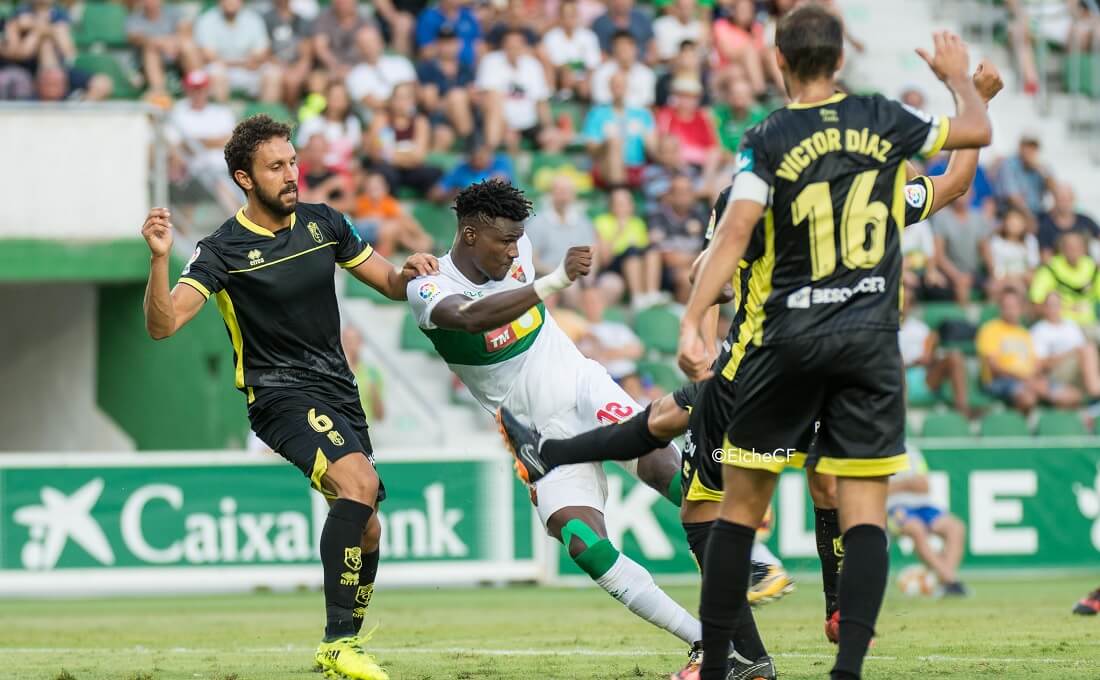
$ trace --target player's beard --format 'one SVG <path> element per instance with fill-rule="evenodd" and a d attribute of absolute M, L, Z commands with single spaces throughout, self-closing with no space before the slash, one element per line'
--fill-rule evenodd
<path fill-rule="evenodd" d="M 255 188 L 255 195 L 260 204 L 272 215 L 285 217 L 294 213 L 297 206 L 297 196 L 298 184 L 295 182 L 284 186 L 279 193 L 273 196 L 266 193 L 258 184 Z M 295 191 L 295 197 L 289 204 L 283 201 L 283 196 L 291 190 Z"/>

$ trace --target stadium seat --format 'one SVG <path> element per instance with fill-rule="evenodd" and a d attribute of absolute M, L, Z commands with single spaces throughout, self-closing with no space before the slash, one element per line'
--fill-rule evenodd
<path fill-rule="evenodd" d="M 678 347 L 680 322 L 678 316 L 665 307 L 655 307 L 639 312 L 634 319 L 634 329 L 648 350 L 654 351 L 666 354 L 675 354 Z"/>
<path fill-rule="evenodd" d="M 673 392 L 687 382 L 687 378 L 677 368 L 666 362 L 658 361 L 639 361 L 637 365 L 638 373 L 645 378 L 647 378 L 666 392 Z"/>
<path fill-rule="evenodd" d="M 982 420 L 980 424 L 980 433 L 982 437 L 1005 436 L 1029 436 L 1030 434 L 1026 420 L 1021 415 L 1014 411 L 1004 411 L 1004 412 L 988 414 Z"/>
<path fill-rule="evenodd" d="M 141 93 L 140 89 L 136 86 L 119 62 L 111 55 L 106 53 L 84 52 L 78 55 L 74 62 L 74 67 L 86 71 L 94 73 L 101 73 L 111 78 L 113 85 L 112 99 L 136 99 Z"/>
<path fill-rule="evenodd" d="M 425 159 L 425 164 L 439 168 L 445 172 L 447 172 L 460 162 L 462 158 L 461 154 L 449 152 L 429 152 Z"/>
<path fill-rule="evenodd" d="M 1068 411 L 1057 411 L 1049 410 L 1040 413 L 1037 426 L 1036 435 L 1041 437 L 1052 436 L 1083 436 L 1088 434 L 1087 429 L 1081 419 L 1076 413 Z"/>
<path fill-rule="evenodd" d="M 125 30 L 127 11 L 122 5 L 111 2 L 88 2 L 83 5 L 83 13 L 80 23 L 76 26 L 73 37 L 77 47 L 84 48 L 96 45 L 119 48 L 128 46 Z"/>
<path fill-rule="evenodd" d="M 421 332 L 415 319 L 410 312 L 407 312 L 403 319 L 400 337 L 400 346 L 402 350 L 435 354 L 435 348 L 431 341 Z"/>
<path fill-rule="evenodd" d="M 930 390 L 924 380 L 907 380 L 906 381 L 907 403 L 909 407 L 918 408 L 927 408 L 936 405 L 940 400 L 940 395 Z"/>
<path fill-rule="evenodd" d="M 275 102 L 252 102 L 247 104 L 242 114 L 242 119 L 250 117 L 254 115 L 265 114 L 276 120 L 293 125 L 297 124 L 297 119 L 283 104 Z"/>
<path fill-rule="evenodd" d="M 435 253 L 442 253 L 448 251 L 455 237 L 456 224 L 454 211 L 446 206 L 427 201 L 409 201 L 408 205 L 412 215 L 431 236 L 435 242 Z"/>
<path fill-rule="evenodd" d="M 952 302 L 928 302 L 921 304 L 920 314 L 922 319 L 929 327 L 932 331 L 937 331 L 941 323 L 946 320 L 956 320 L 967 321 L 967 317 L 966 310 Z"/>
<path fill-rule="evenodd" d="M 973 409 L 982 409 L 991 406 L 995 401 L 991 396 L 982 389 L 979 379 L 976 375 L 972 374 L 968 376 L 968 406 Z M 950 403 L 954 404 L 954 390 L 952 384 L 948 381 L 946 384 L 944 400 Z"/>
<path fill-rule="evenodd" d="M 609 306 L 604 311 L 603 316 L 603 320 L 609 322 L 620 323 L 629 325 L 626 310 L 620 306 Z"/>
<path fill-rule="evenodd" d="M 946 412 L 948 413 L 928 414 L 925 418 L 921 433 L 922 437 L 933 438 L 960 437 L 967 437 L 971 435 L 969 422 L 961 414 L 954 412 Z"/>

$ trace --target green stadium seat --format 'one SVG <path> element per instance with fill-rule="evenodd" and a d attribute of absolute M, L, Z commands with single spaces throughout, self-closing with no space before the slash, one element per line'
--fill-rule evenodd
<path fill-rule="evenodd" d="M 1039 416 L 1036 434 L 1041 437 L 1052 436 L 1083 436 L 1088 434 L 1087 429 L 1081 419 L 1076 413 L 1068 411 L 1042 411 Z"/>
<path fill-rule="evenodd" d="M 961 414 L 954 412 L 928 414 L 925 418 L 921 432 L 922 437 L 931 438 L 966 437 L 971 435 L 969 422 Z"/>
<path fill-rule="evenodd" d="M 982 420 L 980 424 L 980 433 L 982 437 L 1005 436 L 1029 436 L 1030 434 L 1027 423 L 1023 416 L 1014 411 L 1004 411 L 1004 412 L 988 414 Z"/>
<path fill-rule="evenodd" d="M 141 94 L 141 90 L 136 86 L 122 66 L 112 55 L 105 53 L 85 52 L 78 54 L 74 62 L 74 67 L 85 71 L 107 75 L 112 80 L 113 88 L 112 99 L 135 99 Z"/>
<path fill-rule="evenodd" d="M 77 46 L 83 48 L 95 45 L 118 48 L 127 46 L 125 27 L 127 12 L 126 8 L 113 2 L 89 2 L 84 4 L 83 14 L 80 23 L 76 26 L 73 37 Z"/>
<path fill-rule="evenodd" d="M 665 307 L 655 307 L 639 312 L 634 318 L 634 329 L 648 350 L 655 351 L 666 354 L 675 354 L 678 349 L 680 320 L 678 316 Z"/>
<path fill-rule="evenodd" d="M 416 321 L 411 312 L 407 312 L 403 319 L 400 336 L 400 346 L 402 350 L 420 352 L 434 354 L 436 349 L 430 339 L 420 330 Z"/>
<path fill-rule="evenodd" d="M 940 400 L 940 395 L 930 390 L 924 380 L 912 380 L 907 373 L 906 386 L 906 400 L 909 407 L 918 408 L 928 408 L 936 405 Z"/>
<path fill-rule="evenodd" d="M 450 170 L 460 162 L 462 158 L 461 154 L 449 152 L 430 152 L 425 159 L 425 164 L 432 166 L 437 167 L 446 172 Z"/>
<path fill-rule="evenodd" d="M 248 118 L 255 115 L 265 114 L 278 121 L 293 125 L 297 123 L 296 117 L 283 104 L 275 102 L 252 102 L 247 104 L 242 114 L 242 118 Z"/>
<path fill-rule="evenodd" d="M 1000 315 L 999 307 L 994 303 L 990 303 L 982 306 L 979 318 L 979 327 L 987 321 L 998 318 Z"/>
<path fill-rule="evenodd" d="M 920 315 L 923 320 L 933 331 L 937 331 L 941 323 L 946 320 L 955 320 L 968 321 L 967 317 L 966 310 L 952 302 L 928 302 L 922 304 L 920 310 Z"/>
<path fill-rule="evenodd" d="M 666 392 L 673 392 L 685 383 L 687 379 L 677 368 L 666 362 L 656 361 L 639 361 L 637 365 L 639 374 L 649 379 Z"/>
<path fill-rule="evenodd" d="M 626 309 L 620 306 L 609 306 L 604 310 L 603 319 L 605 321 L 625 324 L 629 326 Z"/>
<path fill-rule="evenodd" d="M 455 215 L 449 206 L 437 204 L 429 201 L 408 201 L 407 205 L 412 215 L 431 236 L 435 242 L 435 253 L 447 252 L 454 240 L 456 227 Z"/>
<path fill-rule="evenodd" d="M 968 376 L 968 406 L 973 409 L 984 409 L 994 404 L 996 400 L 984 391 L 981 386 L 979 379 L 975 374 Z M 944 394 L 944 400 L 952 404 L 954 403 L 954 389 L 950 382 L 947 382 Z"/>

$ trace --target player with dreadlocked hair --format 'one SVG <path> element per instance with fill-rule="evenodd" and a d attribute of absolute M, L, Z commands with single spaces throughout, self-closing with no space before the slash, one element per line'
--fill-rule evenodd
<path fill-rule="evenodd" d="M 533 281 L 532 246 L 523 224 L 530 214 L 530 204 L 522 192 L 504 181 L 491 180 L 471 185 L 456 198 L 457 232 L 450 252 L 439 259 L 439 273 L 418 279 L 407 287 L 408 300 L 418 324 L 445 361 L 487 411 L 494 414 L 503 406 L 530 426 L 551 437 L 566 438 L 604 424 L 626 419 L 643 409 L 616 384 L 601 365 L 584 357 L 548 313 L 543 301 L 590 271 L 592 256 L 589 246 L 570 248 L 557 270 Z M 559 467 L 532 486 L 532 499 L 548 533 L 564 545 L 573 561 L 606 591 L 640 617 L 664 629 L 691 645 L 701 638 L 699 622 L 657 587 L 646 569 L 619 552 L 608 539 L 603 513 L 607 486 L 602 464 L 592 462 Z M 680 455 L 674 448 L 666 446 L 622 466 L 652 488 L 666 494 L 679 487 Z"/>

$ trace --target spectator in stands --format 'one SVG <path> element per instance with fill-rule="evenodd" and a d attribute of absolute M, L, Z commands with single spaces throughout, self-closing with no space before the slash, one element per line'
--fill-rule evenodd
<path fill-rule="evenodd" d="M 1091 36 L 1098 34 L 1096 18 L 1090 15 L 1081 2 L 1074 0 L 1005 0 L 1005 4 L 1013 18 L 1008 30 L 1023 81 L 1024 91 L 1029 94 L 1037 94 L 1039 87 L 1039 75 L 1034 57 L 1035 43 L 1038 39 L 1059 48 L 1070 47 L 1087 50 Z"/>
<path fill-rule="evenodd" d="M 126 20 L 125 29 L 128 42 L 138 50 L 146 80 L 151 94 L 165 94 L 167 90 L 165 83 L 165 66 L 173 66 L 187 73 L 202 67 L 202 58 L 191 36 L 191 25 L 185 18 L 181 6 L 174 4 L 164 5 L 162 0 L 140 0 Z"/>
<path fill-rule="evenodd" d="M 609 212 L 596 217 L 594 224 L 598 238 L 597 256 L 601 263 L 607 263 L 603 270 L 623 276 L 633 309 L 641 309 L 665 302 L 666 296 L 659 291 L 661 275 L 661 257 L 659 252 L 651 247 L 645 222 L 635 214 L 633 197 L 627 188 L 616 188 L 611 191 L 609 201 Z"/>
<path fill-rule="evenodd" d="M 373 111 L 378 111 L 386 106 L 397 85 L 404 83 L 415 83 L 417 79 L 416 71 L 409 59 L 401 55 L 385 54 L 381 32 L 373 26 L 365 26 L 356 33 L 356 41 L 358 52 L 357 62 L 347 75 L 347 86 L 353 100 L 362 104 Z"/>
<path fill-rule="evenodd" d="M 285 100 L 292 107 L 297 105 L 313 61 L 313 47 L 311 37 L 312 27 L 307 19 L 292 9 L 290 0 L 274 0 L 271 8 L 263 17 L 268 33 L 273 58 L 279 65 L 283 74 L 283 92 Z"/>
<path fill-rule="evenodd" d="M 225 205 L 239 204 L 238 191 L 227 181 L 224 148 L 229 139 L 236 124 L 235 116 L 229 106 L 211 102 L 209 96 L 210 78 L 204 71 L 196 70 L 188 73 L 182 81 L 186 97 L 175 104 L 169 116 L 169 137 L 174 142 L 172 152 L 175 161 L 184 165 L 189 176 L 207 188 L 213 187 L 219 200 Z"/>
<path fill-rule="evenodd" d="M 704 232 L 709 219 L 709 210 L 698 200 L 692 179 L 685 175 L 676 175 L 672 180 L 669 189 L 655 211 L 648 215 L 648 233 L 650 241 L 660 254 L 664 270 L 664 278 L 672 288 L 677 301 L 686 304 L 691 285 L 690 276 L 692 265 L 702 248 Z"/>
<path fill-rule="evenodd" d="M 1063 403 L 1069 395 L 1063 386 L 1051 384 L 1041 373 L 1041 368 L 1032 339 L 1027 329 L 1021 323 L 1023 304 L 1022 294 L 1015 287 L 1006 287 L 999 293 L 1000 318 L 992 319 L 981 326 L 976 338 L 976 345 L 981 365 L 981 380 L 983 388 L 991 395 L 1026 414 L 1030 412 L 1040 401 L 1057 404 Z"/>
<path fill-rule="evenodd" d="M 641 340 L 631 328 L 622 322 L 605 320 L 598 316 L 589 318 L 590 323 L 586 324 L 582 335 L 575 341 L 578 349 L 587 357 L 601 364 L 628 395 L 640 404 L 647 405 L 662 395 L 661 390 L 644 381 L 639 373 L 637 362 L 644 356 L 645 348 Z"/>
<path fill-rule="evenodd" d="M 1057 241 L 1061 234 L 1070 231 L 1076 231 L 1083 234 L 1087 242 L 1096 239 L 1100 239 L 1100 226 L 1091 218 L 1075 210 L 1075 196 L 1072 186 L 1067 183 L 1056 183 L 1052 191 L 1053 203 L 1051 210 L 1044 213 L 1039 217 L 1038 237 L 1041 259 L 1045 264 L 1054 254 Z"/>
<path fill-rule="evenodd" d="M 933 331 L 914 311 L 917 297 L 917 289 L 906 285 L 902 300 L 902 322 L 899 329 L 898 340 L 904 366 L 907 395 L 919 390 L 926 390 L 937 395 L 945 381 L 950 381 L 955 409 L 968 417 L 976 417 L 977 413 L 970 410 L 965 358 L 960 350 L 954 349 L 948 350 L 941 347 L 938 331 Z"/>
<path fill-rule="evenodd" d="M 509 182 L 515 182 L 513 166 L 511 160 L 506 154 L 496 153 L 495 148 L 486 142 L 484 138 L 476 134 L 469 139 L 467 160 L 458 164 L 445 174 L 430 193 L 429 198 L 434 201 L 442 203 L 451 201 L 460 190 L 472 184 L 496 177 Z"/>
<path fill-rule="evenodd" d="M 37 75 L 39 68 L 66 68 L 75 59 L 76 50 L 70 29 L 71 18 L 65 9 L 51 0 L 32 0 L 29 4 L 19 6 L 5 22 L 5 41 L 7 49 L 6 59 Z"/>
<path fill-rule="evenodd" d="M 576 201 L 576 193 L 572 179 L 568 174 L 561 173 L 552 177 L 550 191 L 541 200 L 535 214 L 528 223 L 526 232 L 529 236 L 533 247 L 533 258 L 537 275 L 547 274 L 553 271 L 563 259 L 568 249 L 574 246 L 591 246 L 596 240 L 594 228 L 585 211 L 584 206 Z"/>
<path fill-rule="evenodd" d="M 1085 237 L 1078 231 L 1063 232 L 1058 241 L 1058 251 L 1049 261 L 1038 268 L 1031 283 L 1029 296 L 1032 303 L 1038 305 L 1044 303 L 1051 292 L 1058 292 L 1061 296 L 1063 316 L 1068 320 L 1077 323 L 1091 340 L 1100 342 L 1100 329 L 1097 325 L 1096 304 L 1100 299 L 1100 272 L 1095 261 L 1086 253 Z"/>
<path fill-rule="evenodd" d="M 628 105 L 626 98 L 626 77 L 621 73 L 615 73 L 611 79 L 612 103 L 596 105 L 589 110 L 584 123 L 582 135 L 589 153 L 594 161 L 593 173 L 598 185 L 606 187 L 626 184 L 632 187 L 641 186 L 646 159 L 646 151 L 654 147 L 656 126 L 652 115 L 647 108 Z"/>
<path fill-rule="evenodd" d="M 591 95 L 590 77 L 602 60 L 598 40 L 594 33 L 580 23 L 577 0 L 561 0 L 559 24 L 551 29 L 543 36 L 540 48 L 540 57 L 552 67 L 548 80 L 562 99 L 568 99 L 576 96 L 582 99 L 589 99 Z"/>
<path fill-rule="evenodd" d="M 1021 137 L 1017 155 L 1008 158 L 1002 163 L 998 173 L 997 192 L 1000 198 L 1010 205 L 1023 211 L 1031 225 L 1035 225 L 1035 217 L 1043 211 L 1044 199 L 1050 183 L 1050 174 L 1040 161 L 1040 143 L 1038 137 L 1029 133 Z"/>
<path fill-rule="evenodd" d="M 659 109 L 656 118 L 658 134 L 675 136 L 679 139 L 682 161 L 702 169 L 705 175 L 714 171 L 720 160 L 720 151 L 713 121 L 709 114 L 700 107 L 702 84 L 696 80 L 682 78 L 675 81 L 672 86 L 673 99 L 670 106 Z"/>
<path fill-rule="evenodd" d="M 533 48 L 539 43 L 539 34 L 531 27 L 535 22 L 534 17 L 530 16 L 531 10 L 524 0 L 504 0 L 503 7 L 499 12 L 496 20 L 486 33 L 485 42 L 490 50 L 501 50 L 504 34 L 511 30 L 519 31 L 524 37 L 529 48 Z"/>
<path fill-rule="evenodd" d="M 386 44 L 396 52 L 408 56 L 414 56 L 412 48 L 413 35 L 416 23 L 416 19 L 429 5 L 429 0 L 374 0 L 375 17 L 383 34 Z"/>
<path fill-rule="evenodd" d="M 361 349 L 363 342 L 362 334 L 354 325 L 348 324 L 344 328 L 341 334 L 341 345 L 357 385 L 364 413 L 369 417 L 371 423 L 377 423 L 383 421 L 385 417 L 385 407 L 383 373 L 376 366 L 368 365 L 361 361 Z"/>
<path fill-rule="evenodd" d="M 549 105 L 550 92 L 542 65 L 528 51 L 524 34 L 520 31 L 510 28 L 503 36 L 501 50 L 487 54 L 479 65 L 477 78 L 484 118 L 484 127 L 487 140 L 495 147 L 503 141 L 513 154 L 518 152 L 520 140 L 524 139 L 547 151 L 559 151 L 566 141 L 553 122 Z"/>
<path fill-rule="evenodd" d="M 727 99 L 713 108 L 717 131 L 724 151 L 730 160 L 739 152 L 742 137 L 747 129 L 763 121 L 768 116 L 768 110 L 756 102 L 749 84 L 745 79 L 734 79 L 726 83 Z"/>
<path fill-rule="evenodd" d="M 616 33 L 613 39 L 612 58 L 604 62 L 595 72 L 592 79 L 592 103 L 603 104 L 611 102 L 610 78 L 616 73 L 623 73 L 627 75 L 626 90 L 626 103 L 631 106 L 648 107 L 654 103 L 656 78 L 652 70 L 637 60 L 638 51 L 636 39 L 629 31 L 621 31 Z"/>
<path fill-rule="evenodd" d="M 243 7 L 243 0 L 219 0 L 218 5 L 203 12 L 196 21 L 194 29 L 195 39 L 207 63 L 206 70 L 210 74 L 214 96 L 220 102 L 227 102 L 231 91 L 241 91 L 252 97 L 268 102 L 278 101 L 281 97 L 281 72 L 277 65 L 270 62 L 270 42 L 264 21 L 253 9 Z"/>
<path fill-rule="evenodd" d="M 955 200 L 945 209 L 930 218 L 934 241 L 934 257 L 936 269 L 944 275 L 948 285 L 954 292 L 955 301 L 962 306 L 969 303 L 972 289 L 976 287 L 981 290 L 984 284 L 982 273 L 982 244 L 991 236 L 991 229 L 981 214 L 971 208 L 969 194 Z"/>
<path fill-rule="evenodd" d="M 357 0 L 332 0 L 331 5 L 322 11 L 314 21 L 312 38 L 314 55 L 319 67 L 325 69 L 331 77 L 345 78 L 360 57 L 357 36 L 362 29 L 373 25 L 362 13 Z"/>
<path fill-rule="evenodd" d="M 926 219 L 906 226 L 902 233 L 901 248 L 903 259 L 903 284 L 917 289 L 920 300 L 951 300 L 955 293 L 950 289 L 948 280 L 940 270 L 936 259 L 935 240 L 931 225 Z"/>
<path fill-rule="evenodd" d="M 430 59 L 436 56 L 436 44 L 441 28 L 446 25 L 450 27 L 458 37 L 462 45 L 459 54 L 460 63 L 474 67 L 483 49 L 481 42 L 481 28 L 477 16 L 469 6 L 468 0 L 439 0 L 436 6 L 427 8 L 419 16 L 416 29 L 416 42 L 420 59 Z"/>
<path fill-rule="evenodd" d="M 709 41 L 708 31 L 698 16 L 699 4 L 694 0 L 673 0 L 666 7 L 665 14 L 653 22 L 655 52 L 658 60 L 662 62 L 669 62 L 675 58 L 686 40 L 698 45 L 703 46 L 705 51 Z"/>
<path fill-rule="evenodd" d="M 615 41 L 618 35 L 625 32 L 631 35 L 639 50 L 644 54 L 648 54 L 653 36 L 652 20 L 648 14 L 635 6 L 634 0 L 607 0 L 607 12 L 595 20 L 591 27 L 599 40 L 601 49 L 606 53 L 613 54 Z"/>
<path fill-rule="evenodd" d="M 399 189 L 407 187 L 423 197 L 437 183 L 442 175 L 440 169 L 427 164 L 426 159 L 430 150 L 431 134 L 429 119 L 417 110 L 414 83 L 403 83 L 396 87 L 384 110 L 375 115 L 367 132 L 366 152 L 372 162 L 372 167 L 385 176 L 390 186 Z"/>
<path fill-rule="evenodd" d="M 365 172 L 360 173 L 359 194 L 355 201 L 353 213 L 357 230 L 362 238 L 372 245 L 382 256 L 390 257 L 397 248 L 412 252 L 430 252 L 433 247 L 433 239 L 391 193 L 386 177 L 375 169 L 364 168 Z"/>
<path fill-rule="evenodd" d="M 987 283 L 987 293 L 991 300 L 1000 298 L 999 291 L 1007 285 L 1024 291 L 1030 285 L 1035 268 L 1039 263 L 1039 254 L 1036 238 L 1027 232 L 1028 222 L 1024 212 L 1014 207 L 1009 207 L 1005 210 L 999 230 L 990 237 L 982 247 L 986 271 L 989 277 Z"/>
<path fill-rule="evenodd" d="M 713 26 L 713 40 L 716 52 L 720 78 L 725 79 L 728 75 L 728 70 L 731 65 L 738 65 L 744 69 L 754 94 L 760 96 L 766 89 L 764 60 L 766 55 L 764 35 L 764 27 L 756 18 L 755 3 L 751 0 L 736 0 L 733 5 L 733 11 L 730 16 L 717 20 Z"/>
<path fill-rule="evenodd" d="M 1030 328 L 1032 340 L 1043 371 L 1053 382 L 1063 385 L 1077 393 L 1078 401 L 1075 405 L 1079 405 L 1082 390 L 1090 402 L 1100 399 L 1100 361 L 1096 344 L 1088 340 L 1078 324 L 1062 317 L 1063 303 L 1058 292 L 1051 292 L 1040 307 L 1041 319 Z"/>
<path fill-rule="evenodd" d="M 655 102 L 658 107 L 668 106 L 672 97 L 672 84 L 678 79 L 696 80 L 704 83 L 708 81 L 708 75 L 705 68 L 703 57 L 698 45 L 692 41 L 684 41 L 680 46 L 679 51 L 667 70 L 657 78 L 655 89 Z M 707 105 L 709 99 L 708 88 L 704 88 L 701 101 L 702 105 Z"/>
<path fill-rule="evenodd" d="M 678 137 L 666 135 L 656 136 L 652 162 L 646 166 L 642 174 L 641 190 L 645 197 L 647 214 L 657 210 L 663 197 L 667 194 L 674 178 L 681 175 L 689 176 L 695 184 L 697 195 L 709 199 L 710 195 L 701 180 L 699 171 L 693 166 L 683 162 L 680 152 L 680 143 Z"/>
<path fill-rule="evenodd" d="M 325 166 L 348 174 L 352 169 L 355 155 L 362 146 L 362 124 L 351 108 L 351 103 L 347 87 L 340 80 L 332 80 L 325 91 L 325 107 L 321 115 L 310 118 L 300 125 L 297 135 L 298 144 L 302 145 L 313 136 L 317 134 L 323 135 L 327 143 L 327 151 L 324 161 Z"/>
<path fill-rule="evenodd" d="M 429 116 L 433 124 L 433 135 L 432 148 L 438 151 L 446 151 L 450 149 L 456 136 L 467 138 L 474 132 L 474 118 L 469 89 L 477 76 L 473 67 L 460 61 L 458 57 L 461 45 L 451 26 L 444 26 L 438 32 L 435 57 L 421 61 L 417 67 L 417 74 L 420 85 L 418 92 L 421 107 Z"/>
<path fill-rule="evenodd" d="M 353 184 L 351 174 L 344 170 L 328 166 L 325 161 L 329 151 L 329 145 L 323 133 L 316 133 L 297 144 L 299 176 L 298 185 L 300 200 L 309 203 L 327 203 L 340 212 L 350 213 L 353 206 Z"/>
<path fill-rule="evenodd" d="M 54 66 L 40 66 L 35 79 L 36 100 L 45 102 L 70 101 L 102 101 L 109 97 L 113 89 L 113 84 L 110 78 L 103 74 L 92 74 L 76 69 L 67 70 Z"/>
<path fill-rule="evenodd" d="M 923 111 L 926 109 L 926 98 L 924 92 L 918 86 L 910 85 L 905 87 L 900 94 L 899 99 L 902 103 L 912 108 Z"/>
<path fill-rule="evenodd" d="M 7 19 L 0 17 L 0 101 L 7 100 L 28 100 L 34 96 L 34 85 L 30 71 L 21 64 L 14 60 L 14 45 L 8 38 Z"/>
<path fill-rule="evenodd" d="M 975 171 L 975 177 L 971 185 L 968 196 L 972 210 L 979 211 L 987 222 L 992 222 L 996 215 L 996 204 L 993 186 L 989 174 L 980 162 Z M 946 173 L 950 155 L 945 153 L 938 155 L 927 163 L 925 167 L 925 174 L 929 176 L 941 175 Z"/>

